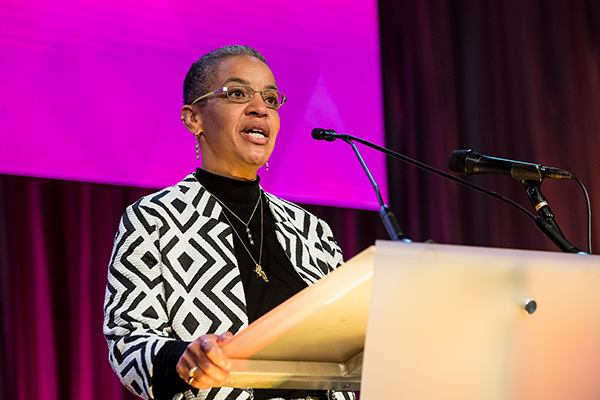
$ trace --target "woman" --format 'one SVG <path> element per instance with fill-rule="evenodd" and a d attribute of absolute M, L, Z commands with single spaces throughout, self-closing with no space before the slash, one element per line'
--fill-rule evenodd
<path fill-rule="evenodd" d="M 181 120 L 185 127 L 196 136 L 196 151 L 202 154 L 201 168 L 176 185 L 143 198 L 128 208 L 121 221 L 110 262 L 105 307 L 104 331 L 109 347 L 111 364 L 123 383 L 133 392 L 144 398 L 166 399 L 184 393 L 186 398 L 207 399 L 303 399 L 350 398 L 348 393 L 327 393 L 319 391 L 267 390 L 218 387 L 228 379 L 228 358 L 220 351 L 220 344 L 277 305 L 330 272 L 343 263 L 342 255 L 328 224 L 299 207 L 260 189 L 257 170 L 267 162 L 273 150 L 280 125 L 278 109 L 286 101 L 262 55 L 247 46 L 227 46 L 207 54 L 191 66 L 184 83 L 184 105 L 181 111 Z"/>

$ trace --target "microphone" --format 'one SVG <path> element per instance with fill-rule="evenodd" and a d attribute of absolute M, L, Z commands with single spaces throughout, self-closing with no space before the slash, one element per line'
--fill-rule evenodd
<path fill-rule="evenodd" d="M 565 179 L 573 178 L 570 172 L 557 168 L 547 167 L 537 164 L 516 161 L 486 156 L 469 149 L 470 150 L 457 150 L 452 152 L 449 158 L 449 169 L 454 172 L 465 175 L 482 174 L 492 174 L 509 175 L 518 180 L 525 181 L 532 180 L 541 182 L 544 178 Z"/>
<path fill-rule="evenodd" d="M 344 139 L 349 137 L 349 135 L 339 134 L 335 130 L 319 128 L 314 128 L 311 133 L 313 139 L 318 140 L 323 140 L 331 142 L 335 141 L 337 139 Z"/>

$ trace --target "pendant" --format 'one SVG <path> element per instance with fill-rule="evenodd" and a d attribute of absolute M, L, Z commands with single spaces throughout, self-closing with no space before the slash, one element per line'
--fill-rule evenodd
<path fill-rule="evenodd" d="M 246 231 L 249 241 L 251 245 L 254 245 L 254 243 L 252 235 L 247 225 L 246 227 Z"/>
<path fill-rule="evenodd" d="M 254 272 L 266 282 L 270 282 L 269 281 L 266 274 L 262 268 L 259 264 L 256 264 L 256 269 L 255 267 Z"/>

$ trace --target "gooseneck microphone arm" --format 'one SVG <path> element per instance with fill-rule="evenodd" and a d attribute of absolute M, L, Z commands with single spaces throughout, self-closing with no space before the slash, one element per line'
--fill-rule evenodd
<path fill-rule="evenodd" d="M 345 138 L 341 140 L 343 140 L 351 146 L 360 163 L 368 178 L 376 194 L 377 199 L 381 207 L 385 205 L 384 204 L 380 191 L 379 187 L 372 175 L 361 154 L 354 143 L 349 139 Z"/>
<path fill-rule="evenodd" d="M 370 182 L 376 194 L 380 207 L 380 216 L 385 227 L 391 239 L 391 240 L 398 241 L 402 240 L 407 241 L 409 240 L 403 238 L 403 233 L 395 216 L 389 207 L 384 203 L 378 186 L 359 151 L 350 138 L 340 138 L 350 145 L 358 159 Z"/>
<path fill-rule="evenodd" d="M 389 207 L 384 203 L 378 186 L 356 146 L 352 141 L 358 139 L 348 135 L 341 135 L 332 130 L 327 130 L 320 128 L 316 128 L 312 130 L 312 137 L 317 140 L 333 141 L 340 139 L 349 144 L 352 148 L 368 178 L 376 194 L 380 207 L 380 216 L 391 240 L 398 241 L 403 241 L 410 242 L 410 240 L 403 237 L 403 233 L 395 216 Z"/>

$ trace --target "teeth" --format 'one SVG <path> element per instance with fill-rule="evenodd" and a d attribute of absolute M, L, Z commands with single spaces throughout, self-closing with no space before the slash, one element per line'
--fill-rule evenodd
<path fill-rule="evenodd" d="M 256 138 L 262 138 L 267 137 L 262 133 L 263 131 L 259 129 L 252 129 L 248 131 L 248 135 L 253 137 Z"/>

